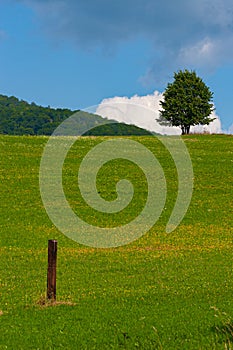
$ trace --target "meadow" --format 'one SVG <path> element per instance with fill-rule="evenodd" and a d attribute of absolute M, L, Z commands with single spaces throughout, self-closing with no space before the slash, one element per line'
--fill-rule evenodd
<path fill-rule="evenodd" d="M 167 201 L 160 218 L 150 231 L 139 239 L 127 245 L 116 248 L 100 249 L 85 246 L 71 240 L 58 231 L 48 217 L 42 203 L 39 186 L 39 169 L 41 156 L 48 137 L 0 136 L 0 189 L 1 206 L 0 217 L 0 349 L 24 350 L 31 349 L 47 350 L 52 349 L 152 349 L 233 349 L 233 162 L 233 135 L 190 135 L 182 137 L 191 155 L 194 174 L 194 189 L 191 204 L 181 224 L 170 234 L 165 233 L 165 227 L 174 205 L 177 193 L 176 170 L 170 155 L 154 136 L 130 137 L 143 144 L 154 153 L 162 165 L 167 181 Z M 79 139 L 68 155 L 64 165 L 64 191 L 74 211 L 93 224 L 114 226 L 129 221 L 145 204 L 146 183 L 143 175 L 137 167 L 126 161 L 114 161 L 101 168 L 97 183 L 101 197 L 111 201 L 116 195 L 111 177 L 116 181 L 124 176 L 131 180 L 135 188 L 135 198 L 130 206 L 119 215 L 113 214 L 104 215 L 88 207 L 81 198 L 76 179 L 78 166 L 86 153 L 105 137 L 84 137 Z M 57 286 L 57 304 L 46 303 L 47 246 L 48 239 L 58 239 Z"/>

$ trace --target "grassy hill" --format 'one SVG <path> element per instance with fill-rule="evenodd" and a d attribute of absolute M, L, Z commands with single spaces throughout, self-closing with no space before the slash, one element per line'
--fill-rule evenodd
<path fill-rule="evenodd" d="M 176 169 L 168 152 L 154 136 L 130 137 L 142 143 L 155 154 L 163 167 L 167 182 L 167 201 L 161 217 L 152 229 L 137 241 L 125 246 L 109 249 L 97 249 L 84 246 L 72 241 L 59 232 L 49 219 L 41 201 L 39 186 L 39 164 L 48 137 L 0 136 L 1 154 L 0 163 L 1 195 L 0 231 L 0 349 L 146 349 L 230 349 L 233 345 L 233 310 L 232 306 L 233 284 L 232 264 L 233 258 L 233 137 L 224 135 L 191 135 L 183 138 L 189 150 L 194 170 L 194 190 L 191 205 L 180 226 L 170 234 L 165 234 L 165 227 L 176 199 L 177 188 Z M 119 215 L 109 214 L 107 219 L 97 212 L 93 212 L 82 200 L 76 186 L 77 167 L 84 156 L 93 146 L 106 139 L 102 137 L 85 137 L 80 139 L 69 153 L 64 166 L 64 191 L 73 209 L 93 224 L 117 224 L 130 220 L 132 215 L 143 206 L 146 193 L 145 181 L 138 168 L 129 163 L 120 160 L 105 166 L 98 179 L 98 190 L 105 199 L 112 200 L 116 192 L 107 174 L 116 179 L 126 175 L 133 181 L 137 198 L 127 210 Z M 57 301 L 57 306 L 44 304 L 47 267 L 47 239 L 58 239 Z"/>
<path fill-rule="evenodd" d="M 109 120 L 100 116 L 82 111 L 66 109 L 46 107 L 39 106 L 34 103 L 28 103 L 13 96 L 9 97 L 4 95 L 0 95 L 0 134 L 17 135 L 51 135 L 56 128 L 63 121 L 77 112 L 76 125 L 77 130 L 89 130 L 85 135 L 147 135 L 151 133 L 137 126 L 116 122 L 110 124 Z"/>

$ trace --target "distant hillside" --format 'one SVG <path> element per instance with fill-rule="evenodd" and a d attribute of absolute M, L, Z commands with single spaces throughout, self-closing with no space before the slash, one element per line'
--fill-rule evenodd
<path fill-rule="evenodd" d="M 63 121 L 79 110 L 75 111 L 68 109 L 57 109 L 39 106 L 34 103 L 29 104 L 29 103 L 12 96 L 11 97 L 0 95 L 0 134 L 17 135 L 51 135 L 56 128 Z M 116 122 L 109 124 L 109 120 L 96 115 L 81 111 L 80 111 L 76 120 L 76 126 L 78 130 L 90 130 L 84 134 L 87 135 L 147 135 L 152 133 L 136 126 Z M 100 125 L 104 123 L 106 125 Z"/>

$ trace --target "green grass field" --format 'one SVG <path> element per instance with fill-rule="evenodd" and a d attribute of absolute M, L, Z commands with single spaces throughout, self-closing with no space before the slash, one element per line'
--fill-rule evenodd
<path fill-rule="evenodd" d="M 175 202 L 177 191 L 177 184 L 175 168 L 170 155 L 156 139 L 150 136 L 134 138 L 148 147 L 159 159 L 166 175 L 168 189 L 166 206 L 159 220 L 151 230 L 137 241 L 119 248 L 99 249 L 83 246 L 69 239 L 59 232 L 49 219 L 41 201 L 39 186 L 39 170 L 41 155 L 48 138 L 42 137 L 24 137 L 0 136 L 0 177 L 1 181 L 0 246 L 0 349 L 26 350 L 31 349 L 154 349 L 233 349 L 233 153 L 233 137 L 225 135 L 191 135 L 184 138 L 192 159 L 194 174 L 194 190 L 191 204 L 185 217 L 177 229 L 169 234 L 165 234 L 165 227 Z M 98 181 L 98 188 L 103 198 L 111 200 L 116 195 L 112 181 L 106 181 L 106 172 L 116 179 L 126 176 L 134 182 L 136 199 L 120 216 L 110 214 L 106 217 L 90 209 L 81 199 L 76 184 L 77 166 L 88 150 L 105 138 L 89 137 L 79 140 L 69 153 L 64 166 L 64 187 L 66 195 L 73 209 L 93 224 L 113 226 L 131 220 L 133 215 L 144 205 L 146 191 L 145 180 L 137 167 L 124 161 L 115 162 L 102 168 Z M 46 289 L 47 259 L 47 239 L 58 239 L 57 305 L 43 305 Z M 125 170 L 128 165 L 130 170 Z"/>

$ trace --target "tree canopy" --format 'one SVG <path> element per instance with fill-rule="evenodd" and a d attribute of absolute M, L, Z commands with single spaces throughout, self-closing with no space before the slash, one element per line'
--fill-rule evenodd
<path fill-rule="evenodd" d="M 164 100 L 160 101 L 160 105 L 162 106 L 162 110 L 160 110 L 160 117 L 156 120 L 162 125 L 177 126 L 181 128 L 183 134 L 189 134 L 190 126 L 199 125 L 207 125 L 216 118 L 209 118 L 212 111 L 214 110 L 212 101 L 213 97 L 213 94 L 200 77 L 196 75 L 195 71 L 189 71 L 187 70 L 181 71 L 174 73 L 174 79 L 173 83 L 168 83 L 167 87 L 164 93 Z"/>
<path fill-rule="evenodd" d="M 66 119 L 76 112 L 79 112 L 76 122 L 77 130 L 89 130 L 84 135 L 146 135 L 151 134 L 150 132 L 134 125 L 126 125 L 128 124 L 114 122 L 100 116 L 82 111 L 66 109 L 37 106 L 34 102 L 30 103 L 19 99 L 13 96 L 9 97 L 4 95 L 0 95 L 0 134 L 19 135 L 51 135 L 58 125 L 59 125 Z"/>

